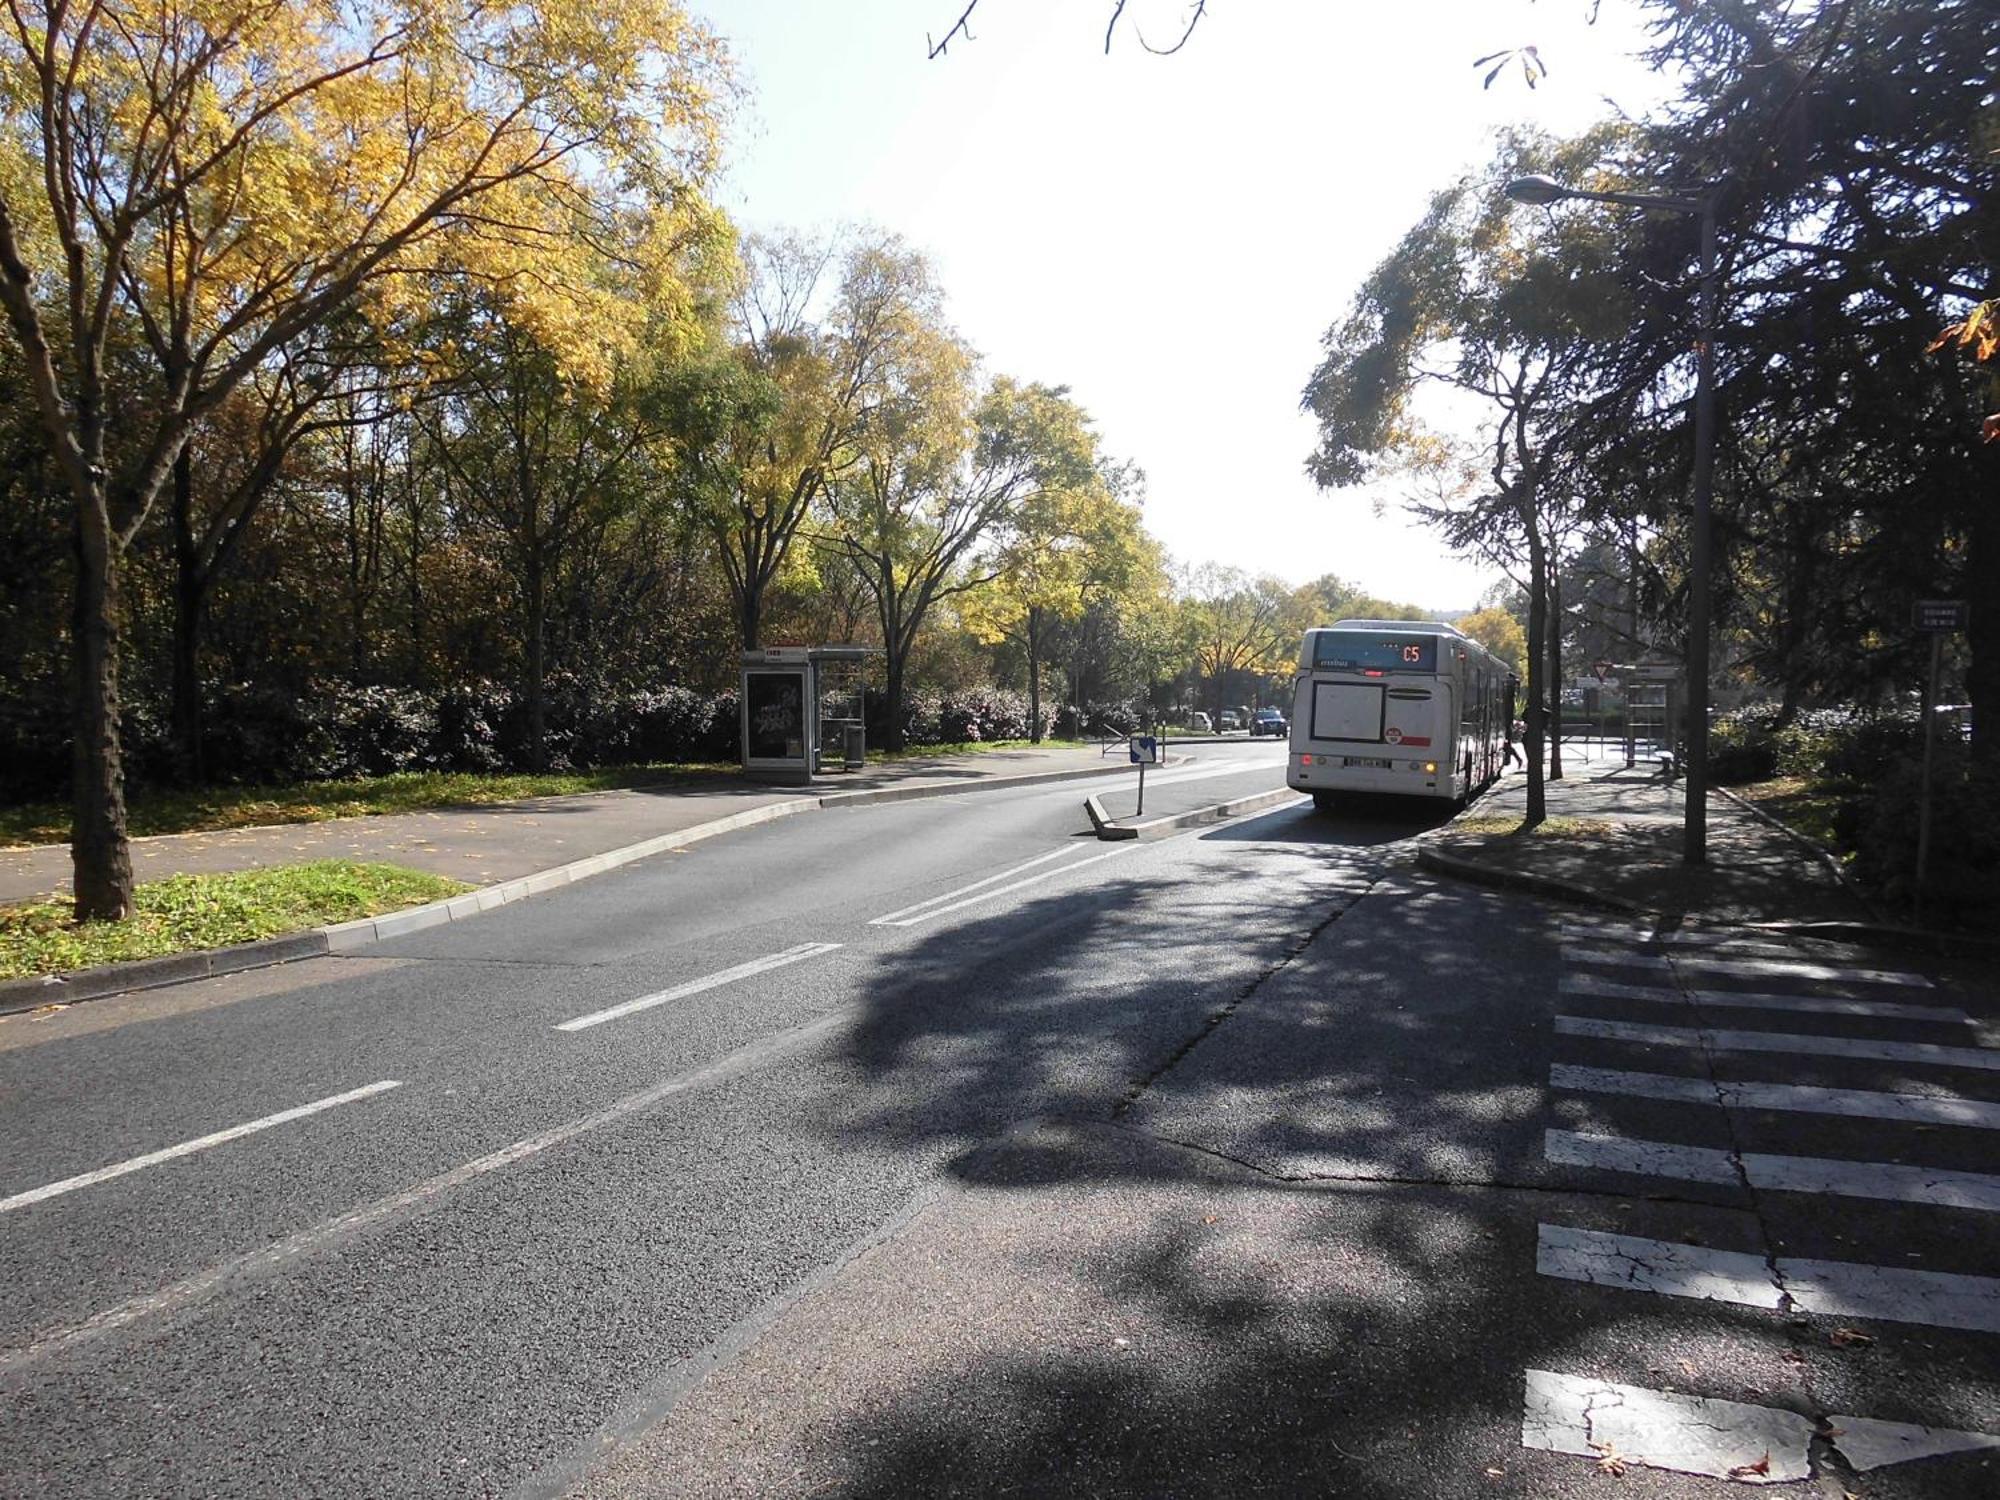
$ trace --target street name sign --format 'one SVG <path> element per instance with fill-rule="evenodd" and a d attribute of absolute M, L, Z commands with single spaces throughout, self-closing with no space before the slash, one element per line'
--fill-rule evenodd
<path fill-rule="evenodd" d="M 1969 618 L 1968 603 L 1963 600 L 1919 600 L 1914 605 L 1915 627 L 1920 631 L 1938 633 L 1961 633 L 1967 629 Z"/>

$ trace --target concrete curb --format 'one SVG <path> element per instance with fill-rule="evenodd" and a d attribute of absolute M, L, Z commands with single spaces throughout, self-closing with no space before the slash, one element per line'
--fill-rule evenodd
<path fill-rule="evenodd" d="M 1186 828 L 1217 822 L 1284 803 L 1302 795 L 1288 786 L 1180 813 L 1133 824 L 1107 824 L 1096 829 L 1099 840 L 1137 839 L 1157 839 Z"/>
<path fill-rule="evenodd" d="M 1126 763 L 936 784 L 803 796 L 733 814 L 440 901 L 385 914 L 225 948 L 99 966 L 62 974 L 0 981 L 0 1016 L 256 969 L 312 957 L 351 953 L 384 940 L 471 917 L 649 857 L 726 833 L 804 812 L 1056 782 L 1132 769 Z"/>
<path fill-rule="evenodd" d="M 324 929 L 316 929 L 223 948 L 101 966 L 62 974 L 0 981 L 0 1016 L 19 1014 L 52 1005 L 64 1005 L 325 955 L 329 951 Z"/>
<path fill-rule="evenodd" d="M 1656 917 L 1662 915 L 1650 908 L 1561 879 L 1509 870 L 1441 852 L 1434 847 L 1421 847 L 1416 854 L 1416 866 L 1432 873 L 1494 887 L 1550 897 L 1633 916 Z"/>

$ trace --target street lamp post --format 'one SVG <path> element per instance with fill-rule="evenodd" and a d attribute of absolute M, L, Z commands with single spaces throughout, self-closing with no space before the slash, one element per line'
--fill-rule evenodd
<path fill-rule="evenodd" d="M 1715 196 L 1605 192 L 1575 188 L 1544 176 L 1525 176 L 1506 185 L 1508 198 L 1541 207 L 1572 199 L 1696 215 L 1699 221 L 1699 291 L 1690 549 L 1689 622 L 1686 701 L 1687 737 L 1683 862 L 1694 867 L 1706 863 L 1706 797 L 1708 786 L 1708 715 L 1711 620 L 1711 512 L 1715 435 L 1713 346 L 1718 315 Z"/>

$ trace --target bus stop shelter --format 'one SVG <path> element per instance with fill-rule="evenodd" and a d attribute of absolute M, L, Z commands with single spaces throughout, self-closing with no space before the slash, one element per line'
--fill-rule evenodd
<path fill-rule="evenodd" d="M 859 771 L 865 762 L 864 686 L 868 659 L 881 654 L 881 648 L 857 645 L 777 646 L 742 653 L 739 688 L 742 767 L 747 778 L 784 784 L 807 784 L 827 771 Z"/>

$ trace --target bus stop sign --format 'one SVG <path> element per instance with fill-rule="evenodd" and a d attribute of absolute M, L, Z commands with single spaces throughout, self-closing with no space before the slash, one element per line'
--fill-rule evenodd
<path fill-rule="evenodd" d="M 1914 603 L 1915 627 L 1920 631 L 1934 633 L 1962 633 L 1967 629 L 1969 612 L 1967 602 L 1962 600 L 1921 600 Z"/>

